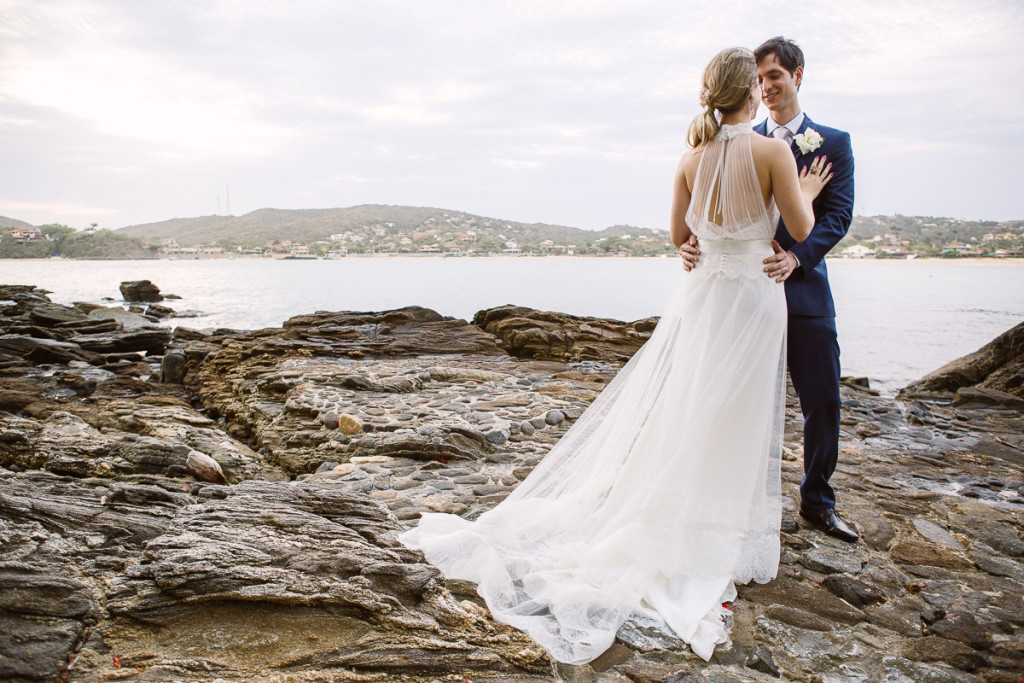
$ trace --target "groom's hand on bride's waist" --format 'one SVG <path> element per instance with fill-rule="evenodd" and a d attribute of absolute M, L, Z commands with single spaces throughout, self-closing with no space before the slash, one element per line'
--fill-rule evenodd
<path fill-rule="evenodd" d="M 775 253 L 763 261 L 765 265 L 764 271 L 768 276 L 778 282 L 783 282 L 787 280 L 796 268 L 800 266 L 799 261 L 794 254 L 781 248 L 777 241 L 773 240 L 772 246 Z"/>
<path fill-rule="evenodd" d="M 778 242 L 773 240 L 772 244 L 775 254 L 764 260 L 766 274 L 777 282 L 784 282 L 800 264 L 795 255 L 782 249 Z M 682 259 L 684 268 L 688 273 L 699 263 L 700 253 L 697 238 L 692 235 L 679 247 L 679 253 Z"/>
<path fill-rule="evenodd" d="M 688 272 L 696 266 L 699 260 L 700 252 L 698 246 L 697 238 L 691 234 L 689 238 L 680 246 L 679 251 L 681 257 L 683 261 L 684 269 Z"/>

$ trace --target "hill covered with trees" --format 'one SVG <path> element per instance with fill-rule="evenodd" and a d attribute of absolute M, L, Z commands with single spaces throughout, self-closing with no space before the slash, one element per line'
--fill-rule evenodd
<path fill-rule="evenodd" d="M 23 221 L 0 216 L 0 258 L 49 257 L 113 259 L 170 256 L 216 257 L 229 255 L 314 257 L 369 253 L 475 255 L 504 254 L 553 254 L 650 256 L 675 253 L 666 230 L 617 225 L 598 231 L 541 223 L 530 224 L 435 208 L 382 205 L 362 205 L 345 208 L 295 210 L 263 209 L 240 216 L 207 216 L 175 219 L 112 230 L 79 230 L 55 223 L 34 228 Z M 1024 221 L 971 221 L 962 219 L 897 215 L 854 218 L 849 234 L 831 254 L 837 256 L 856 246 L 860 256 L 900 258 L 911 256 L 1024 255 Z"/>
<path fill-rule="evenodd" d="M 178 219 L 121 228 L 119 234 L 165 243 L 171 241 L 179 247 L 216 246 L 228 251 L 252 249 L 286 251 L 295 245 L 304 245 L 313 254 L 324 254 L 334 249 L 344 249 L 348 254 L 375 251 L 415 253 L 436 247 L 439 253 L 453 252 L 453 245 L 462 253 L 501 253 L 507 250 L 538 253 L 617 253 L 621 251 L 634 255 L 651 255 L 672 252 L 668 231 L 626 226 L 615 226 L 597 231 L 541 223 L 529 224 L 435 208 L 382 205 L 362 205 L 348 208 L 296 210 L 263 209 L 240 216 L 210 216 Z"/>
<path fill-rule="evenodd" d="M 0 231 L 0 258 L 45 258 L 55 256 L 67 258 L 105 259 L 123 259 L 154 258 L 158 256 L 159 243 L 153 244 L 109 230 L 92 230 L 79 231 L 65 225 L 49 224 L 36 228 L 24 223 L 13 228 L 23 231 L 19 234 L 4 226 L 4 230 Z"/>

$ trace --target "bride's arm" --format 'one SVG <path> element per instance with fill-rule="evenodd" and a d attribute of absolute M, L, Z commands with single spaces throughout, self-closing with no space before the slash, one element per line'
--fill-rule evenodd
<path fill-rule="evenodd" d="M 688 168 L 694 158 L 694 154 L 686 154 L 681 159 L 677 167 L 674 181 L 673 196 L 671 209 L 670 228 L 671 239 L 674 246 L 678 248 L 690 238 L 691 231 L 685 220 L 691 197 L 691 189 L 688 184 L 686 174 Z"/>
<path fill-rule="evenodd" d="M 816 158 L 811 168 L 816 172 L 810 175 L 806 167 L 798 177 L 795 161 L 790 150 L 783 142 L 771 140 L 769 161 L 772 189 L 778 209 L 788 232 L 796 241 L 801 242 L 809 236 L 814 225 L 813 201 L 830 178 L 829 172 L 831 164 L 825 167 L 822 159 Z"/>

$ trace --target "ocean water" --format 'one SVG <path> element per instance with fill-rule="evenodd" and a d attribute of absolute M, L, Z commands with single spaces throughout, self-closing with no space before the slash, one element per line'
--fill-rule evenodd
<path fill-rule="evenodd" d="M 202 317 L 171 320 L 172 325 L 249 329 L 278 326 L 291 316 L 322 310 L 377 311 L 418 304 L 468 321 L 478 310 L 508 304 L 581 315 L 630 320 L 661 314 L 679 278 L 685 276 L 678 259 L 518 258 L 349 258 L 337 260 L 261 260 L 257 259 L 120 261 L 0 260 L 0 284 L 34 284 L 52 292 L 50 298 L 59 303 L 78 301 L 102 302 L 104 296 L 121 300 L 117 285 L 124 280 L 149 279 L 166 292 L 184 297 L 167 303 L 179 311 L 198 311 Z M 888 394 L 953 359 L 976 349 L 1024 319 L 1024 262 L 829 261 L 830 278 L 836 302 L 844 374 L 870 377 L 873 386 Z"/>

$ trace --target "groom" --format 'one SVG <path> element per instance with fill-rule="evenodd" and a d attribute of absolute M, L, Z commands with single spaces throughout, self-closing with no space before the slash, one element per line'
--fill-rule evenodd
<path fill-rule="evenodd" d="M 799 397 L 804 420 L 804 478 L 801 484 L 801 516 L 814 526 L 835 537 L 852 542 L 859 536 L 835 511 L 835 494 L 828 482 L 837 464 L 840 415 L 840 354 L 835 323 L 835 313 L 824 257 L 845 235 L 851 223 L 854 193 L 854 162 L 849 134 L 811 121 L 800 109 L 798 94 L 804 71 L 804 55 L 793 41 L 778 36 L 765 42 L 754 51 L 763 101 L 769 111 L 769 118 L 754 128 L 757 133 L 790 141 L 799 169 L 810 165 L 816 156 L 825 156 L 835 175 L 813 202 L 815 224 L 809 237 L 804 242 L 795 242 L 780 219 L 775 236 L 775 255 L 765 260 L 765 273 L 777 281 L 784 281 L 789 314 L 787 359 L 792 381 Z M 687 270 L 691 269 L 700 254 L 692 239 L 680 249 Z"/>

